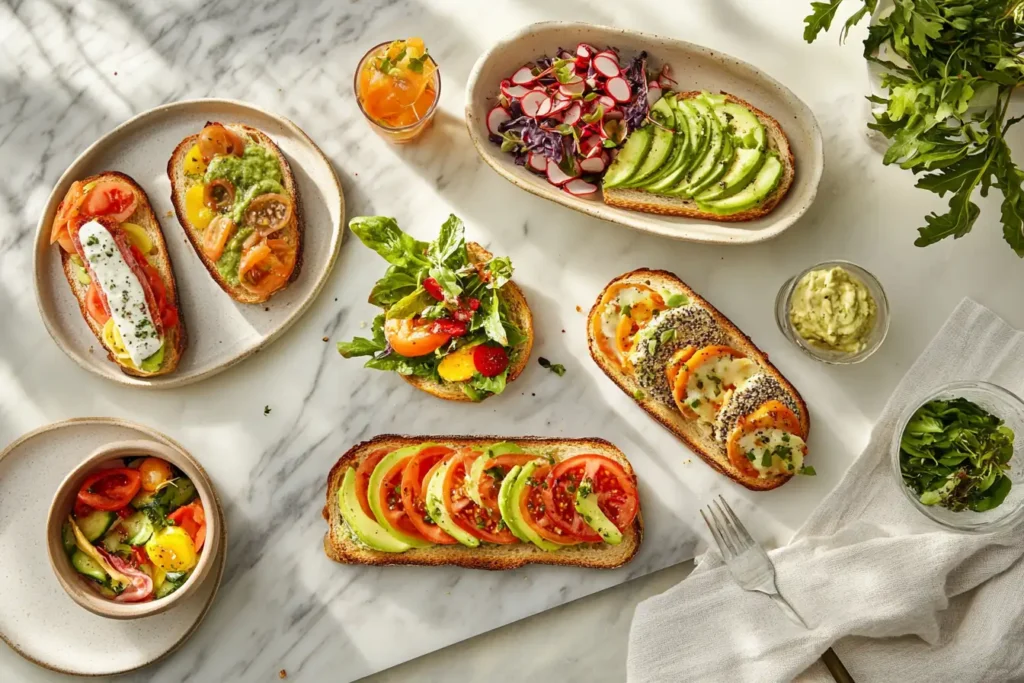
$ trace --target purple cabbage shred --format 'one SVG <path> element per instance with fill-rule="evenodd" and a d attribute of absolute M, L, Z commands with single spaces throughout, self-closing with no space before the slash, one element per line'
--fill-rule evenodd
<path fill-rule="evenodd" d="M 634 99 L 623 111 L 624 116 L 623 120 L 629 131 L 636 130 L 645 124 L 649 112 L 648 93 L 648 86 L 646 66 L 647 53 L 644 51 L 637 55 L 625 71 L 624 76 L 631 86 Z"/>

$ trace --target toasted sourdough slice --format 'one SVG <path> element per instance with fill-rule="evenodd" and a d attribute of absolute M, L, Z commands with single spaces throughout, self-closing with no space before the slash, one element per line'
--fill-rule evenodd
<path fill-rule="evenodd" d="M 611 206 L 656 214 L 696 218 L 722 222 L 740 222 L 753 220 L 769 214 L 786 195 L 795 177 L 795 160 L 787 137 L 776 119 L 745 101 L 731 94 L 722 92 L 725 98 L 748 109 L 756 115 L 765 128 L 767 149 L 776 153 L 783 167 L 783 173 L 775 189 L 757 206 L 734 214 L 722 215 L 703 211 L 693 199 L 660 195 L 638 189 L 622 188 L 603 189 L 604 202 Z M 682 100 L 699 96 L 701 91 L 689 91 L 677 94 Z"/>
<path fill-rule="evenodd" d="M 267 295 L 254 294 L 240 285 L 233 285 L 222 276 L 216 267 L 216 263 L 207 256 L 202 247 L 204 232 L 189 221 L 186 210 L 185 194 L 194 182 L 184 174 L 184 164 L 187 153 L 199 140 L 199 132 L 183 139 L 175 149 L 167 164 L 167 173 L 170 180 L 172 191 L 171 197 L 177 217 L 198 256 L 216 282 L 234 299 L 242 303 L 253 304 L 262 303 L 286 288 L 287 284 Z M 256 144 L 272 152 L 281 166 L 284 188 L 293 200 L 294 208 L 293 218 L 297 244 L 296 262 L 288 283 L 294 282 L 300 272 L 302 264 L 305 226 L 301 198 L 294 175 L 286 158 L 273 140 L 261 130 L 239 123 L 220 124 L 239 135 L 249 144 Z"/>
<path fill-rule="evenodd" d="M 588 345 L 592 357 L 605 373 L 640 406 L 683 441 L 699 456 L 713 468 L 751 490 L 770 490 L 783 484 L 791 478 L 792 474 L 756 478 L 743 474 L 729 461 L 724 444 L 714 439 L 713 428 L 683 416 L 675 405 L 657 400 L 641 387 L 634 374 L 625 371 L 599 347 L 593 333 L 594 318 L 601 314 L 601 301 L 607 288 L 622 281 L 648 285 L 658 291 L 685 294 L 692 303 L 705 310 L 717 324 L 721 341 L 757 363 L 761 371 L 780 390 L 784 402 L 792 407 L 800 420 L 805 437 L 809 429 L 809 417 L 806 405 L 797 390 L 769 361 L 768 357 L 740 330 L 724 315 L 671 272 L 641 268 L 625 274 L 612 280 L 601 293 L 588 315 Z M 729 411 L 729 402 L 721 410 Z M 733 421 L 740 416 L 732 415 Z M 759 406 L 753 405 L 751 411 Z"/>
<path fill-rule="evenodd" d="M 175 370 L 187 345 L 187 334 L 182 316 L 178 292 L 171 261 L 160 224 L 153 211 L 145 191 L 128 175 L 113 170 L 82 179 L 83 185 L 106 179 L 118 179 L 129 185 L 135 193 L 138 201 L 136 209 L 124 222 L 132 223 L 144 228 L 153 242 L 154 252 L 146 255 L 148 261 L 158 272 L 166 287 L 168 300 L 173 302 L 179 313 L 179 323 L 165 336 L 164 359 L 158 371 L 150 373 L 121 364 L 103 342 L 103 326 L 96 322 L 88 313 L 86 302 L 89 284 L 84 284 L 78 280 L 72 255 L 60 249 L 63 271 L 80 308 L 83 317 L 99 342 L 101 348 L 107 351 L 108 359 L 118 365 L 125 374 L 146 378 L 167 374 Z"/>
<path fill-rule="evenodd" d="M 499 290 L 500 297 L 508 307 L 510 321 L 521 330 L 526 338 L 524 342 L 510 350 L 510 365 L 507 382 L 513 382 L 526 367 L 531 353 L 534 337 L 532 313 L 521 289 L 514 282 L 510 281 Z M 402 376 L 408 383 L 421 390 L 446 400 L 470 402 L 473 400 L 461 389 L 460 383 L 439 381 L 426 377 Z M 493 256 L 490 252 L 476 242 L 467 242 L 467 249 L 471 262 L 480 263 L 490 260 Z"/>
<path fill-rule="evenodd" d="M 631 477 L 635 486 L 636 477 L 630 463 L 618 448 L 603 439 L 569 439 L 534 437 L 513 438 L 488 436 L 402 436 L 385 434 L 354 446 L 339 459 L 328 475 L 326 499 L 323 515 L 330 527 L 324 539 L 325 552 L 329 558 L 340 563 L 374 565 L 449 565 L 478 569 L 499 570 L 514 569 L 529 564 L 542 564 L 611 569 L 619 567 L 629 562 L 638 552 L 643 536 L 642 510 L 639 509 L 631 528 L 624 530 L 622 542 L 617 545 L 598 543 L 572 546 L 553 552 L 543 550 L 529 543 L 506 545 L 483 543 L 475 549 L 459 544 L 410 549 L 402 553 L 390 553 L 373 550 L 354 540 L 340 512 L 337 495 L 346 470 L 357 466 L 365 456 L 381 448 L 391 450 L 426 443 L 434 443 L 456 448 L 480 446 L 484 447 L 503 441 L 511 441 L 527 451 L 552 456 L 558 460 L 585 453 L 599 454 L 617 461 Z"/>

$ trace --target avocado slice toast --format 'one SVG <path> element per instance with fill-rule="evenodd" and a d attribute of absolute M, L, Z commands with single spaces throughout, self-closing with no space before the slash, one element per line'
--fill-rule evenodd
<path fill-rule="evenodd" d="M 786 135 L 774 118 L 734 95 L 691 91 L 666 94 L 655 106 L 672 99 L 668 106 L 676 110 L 674 149 L 661 160 L 650 157 L 657 128 L 652 123 L 632 132 L 606 174 L 603 192 L 605 203 L 611 206 L 660 214 L 732 222 L 753 220 L 766 215 L 775 208 L 787 193 L 795 177 L 795 161 Z M 685 145 L 685 160 L 678 156 L 680 142 Z M 634 135 L 643 138 L 634 145 Z"/>

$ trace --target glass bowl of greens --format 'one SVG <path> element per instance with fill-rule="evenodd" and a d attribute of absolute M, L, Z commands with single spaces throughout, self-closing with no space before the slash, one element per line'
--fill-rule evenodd
<path fill-rule="evenodd" d="M 1024 401 L 1006 389 L 987 382 L 966 381 L 945 385 L 909 405 L 901 416 L 894 434 L 892 448 L 892 466 L 897 484 L 914 506 L 933 522 L 948 529 L 965 532 L 985 533 L 1012 526 L 1024 516 Z"/>

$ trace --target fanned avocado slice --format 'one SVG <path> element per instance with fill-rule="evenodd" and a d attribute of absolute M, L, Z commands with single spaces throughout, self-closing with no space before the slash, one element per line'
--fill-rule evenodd
<path fill-rule="evenodd" d="M 346 470 L 342 484 L 337 494 L 340 513 L 359 541 L 373 549 L 384 552 L 399 553 L 408 550 L 412 547 L 392 536 L 372 518 L 365 513 L 359 503 L 356 491 L 356 482 L 355 469 L 351 467 Z"/>
<path fill-rule="evenodd" d="M 729 215 L 750 209 L 761 203 L 778 185 L 783 173 L 783 166 L 779 159 L 773 155 L 768 158 L 761 167 L 753 181 L 737 193 L 731 196 L 707 202 L 698 202 L 698 206 L 703 210 L 720 215 Z"/>
<path fill-rule="evenodd" d="M 421 538 L 417 538 L 404 533 L 393 527 L 383 513 L 383 503 L 380 496 L 380 487 L 388 473 L 401 461 L 414 455 L 424 448 L 426 444 L 402 448 L 388 454 L 376 465 L 369 481 L 367 493 L 367 499 L 379 525 L 385 529 L 389 535 L 414 548 L 428 547 L 434 544 Z"/>
<path fill-rule="evenodd" d="M 480 546 L 480 540 L 457 525 L 448 513 L 443 501 L 443 493 L 444 481 L 447 471 L 452 465 L 454 461 L 450 460 L 440 465 L 428 483 L 426 499 L 427 513 L 437 525 L 463 545 L 470 547 L 476 547 Z"/>
<path fill-rule="evenodd" d="M 624 145 L 604 176 L 603 185 L 606 188 L 618 187 L 630 180 L 641 166 L 651 146 L 653 135 L 653 126 L 649 125 L 631 132 Z"/>
<path fill-rule="evenodd" d="M 679 183 L 667 193 L 676 196 L 688 197 L 692 194 L 692 188 L 697 186 L 715 171 L 722 155 L 726 140 L 725 133 L 717 117 L 703 95 L 690 99 L 690 105 L 697 110 L 705 121 L 709 131 L 709 143 L 703 155 L 697 164 L 681 178 Z"/>
<path fill-rule="evenodd" d="M 677 99 L 675 104 L 677 119 L 677 126 L 686 128 L 687 141 L 685 152 L 678 161 L 677 166 L 660 179 L 653 181 L 644 188 L 648 191 L 659 193 L 667 193 L 680 182 L 683 175 L 696 163 L 701 159 L 710 139 L 710 132 L 707 123 L 699 113 L 691 106 L 687 100 Z"/>
<path fill-rule="evenodd" d="M 663 97 L 650 109 L 649 116 L 654 123 L 650 124 L 652 129 L 652 141 L 651 146 L 643 162 L 636 172 L 623 187 L 641 187 L 650 179 L 659 173 L 665 166 L 672 154 L 677 140 L 674 130 L 675 124 L 675 114 L 669 98 Z"/>

